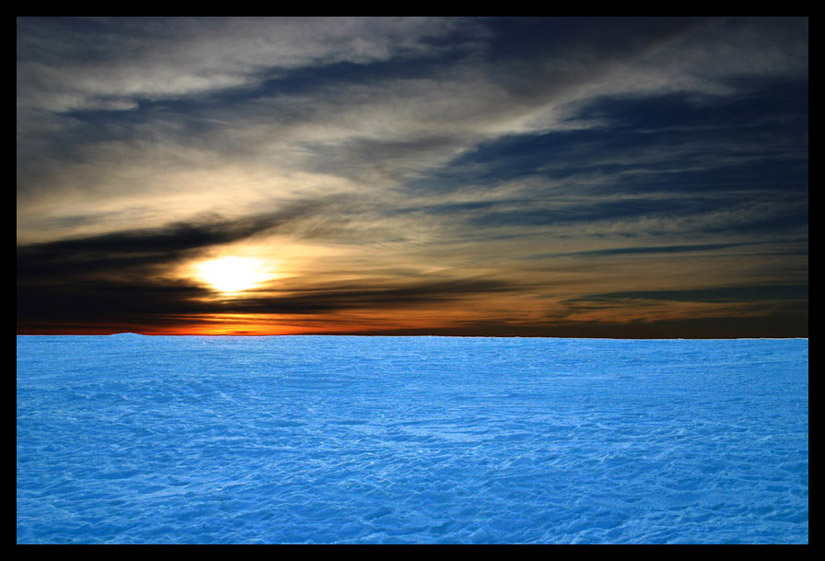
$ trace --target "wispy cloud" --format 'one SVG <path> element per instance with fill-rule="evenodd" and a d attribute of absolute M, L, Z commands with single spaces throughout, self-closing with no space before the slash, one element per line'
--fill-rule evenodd
<path fill-rule="evenodd" d="M 18 22 L 19 75 L 30 96 L 21 99 L 23 106 L 53 111 L 135 109 L 140 102 L 208 95 L 230 89 L 254 87 L 289 70 L 347 62 L 361 64 L 425 55 L 438 51 L 437 41 L 454 32 L 458 22 L 446 19 L 407 18 L 83 18 L 20 18 Z"/>

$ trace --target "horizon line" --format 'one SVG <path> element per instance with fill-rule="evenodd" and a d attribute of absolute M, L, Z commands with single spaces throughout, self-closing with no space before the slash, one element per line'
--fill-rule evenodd
<path fill-rule="evenodd" d="M 303 333 L 274 334 L 160 334 L 129 332 L 116 332 L 109 333 L 16 333 L 18 337 L 58 336 L 75 337 L 105 337 L 131 335 L 146 337 L 258 337 L 355 337 L 372 338 L 376 337 L 393 338 L 410 338 L 417 337 L 483 339 L 487 338 L 508 339 L 522 338 L 527 339 L 556 339 L 589 340 L 644 341 L 674 341 L 685 340 L 710 341 L 743 340 L 808 340 L 809 336 L 798 336 L 778 337 L 774 336 L 758 337 L 626 337 L 575 337 L 528 335 L 454 335 L 432 334 L 407 334 L 395 335 L 391 334 Z"/>

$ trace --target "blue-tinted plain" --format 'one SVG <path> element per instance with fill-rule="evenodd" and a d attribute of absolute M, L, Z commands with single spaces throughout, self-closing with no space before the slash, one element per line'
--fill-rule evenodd
<path fill-rule="evenodd" d="M 17 342 L 17 543 L 808 543 L 808 340 L 675 340 L 645 341 L 527 338 L 378 337 L 160 337 L 120 336 L 19 336 Z"/>

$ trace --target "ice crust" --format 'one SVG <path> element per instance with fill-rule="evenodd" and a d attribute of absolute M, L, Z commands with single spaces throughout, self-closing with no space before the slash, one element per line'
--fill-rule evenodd
<path fill-rule="evenodd" d="M 808 543 L 808 340 L 684 340 L 641 341 L 523 338 L 378 337 L 154 337 L 132 336 L 17 336 L 17 543 Z"/>

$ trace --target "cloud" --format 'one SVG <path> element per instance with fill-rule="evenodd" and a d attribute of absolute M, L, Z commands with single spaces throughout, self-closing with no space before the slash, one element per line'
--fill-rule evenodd
<path fill-rule="evenodd" d="M 409 283 L 401 282 L 396 286 L 388 285 L 369 286 L 369 281 L 365 283 L 325 286 L 310 290 L 298 290 L 284 297 L 247 298 L 230 305 L 229 309 L 234 313 L 298 314 L 317 313 L 351 309 L 374 310 L 393 309 L 400 310 L 409 306 L 430 305 L 460 300 L 466 298 L 516 291 L 517 287 L 515 283 L 492 279 L 466 278 Z"/>
<path fill-rule="evenodd" d="M 583 251 L 555 254 L 548 254 L 540 257 L 566 257 L 571 256 L 582 257 L 647 254 L 672 254 L 713 251 L 720 249 L 727 249 L 754 245 L 755 242 L 741 242 L 735 243 L 696 244 L 659 246 L 624 247 Z"/>
<path fill-rule="evenodd" d="M 387 281 L 362 279 L 357 283 L 338 282 L 312 285 L 312 278 L 295 290 L 286 285 L 274 295 L 265 292 L 251 293 L 241 298 L 220 299 L 204 287 L 183 279 L 174 279 L 155 274 L 150 266 L 173 259 L 168 255 L 160 256 L 144 250 L 136 256 L 109 256 L 104 259 L 81 260 L 78 254 L 68 259 L 37 259 L 28 254 L 19 263 L 17 302 L 18 327 L 25 330 L 49 325 L 53 328 L 72 328 L 91 329 L 102 326 L 145 325 L 151 330 L 170 322 L 189 327 L 200 323 L 219 322 L 238 314 L 268 318 L 272 316 L 311 316 L 341 312 L 367 312 L 377 319 L 388 310 L 408 316 L 418 307 L 454 306 L 462 300 L 514 292 L 518 285 L 504 280 L 471 278 L 407 281 L 401 280 Z"/>
<path fill-rule="evenodd" d="M 204 160 L 273 167 L 277 175 L 300 171 L 347 178 L 368 186 L 393 185 L 436 169 L 486 142 L 516 134 L 533 134 L 599 124 L 598 120 L 578 118 L 579 111 L 596 100 L 617 96 L 699 91 L 709 79 L 734 90 L 720 60 L 749 61 L 735 71 L 739 74 L 790 73 L 802 63 L 794 54 L 805 44 L 791 32 L 806 29 L 802 20 L 767 24 L 754 20 L 626 19 L 544 20 L 372 18 L 293 19 L 249 18 L 209 19 L 44 20 L 24 18 L 20 20 L 19 97 L 24 154 L 42 150 L 47 125 L 62 145 L 82 146 L 56 162 L 52 174 L 41 182 L 23 181 L 22 191 L 33 189 L 32 183 L 54 183 L 54 176 L 82 164 L 95 170 L 97 179 L 79 176 L 75 190 L 107 179 L 122 169 L 130 174 L 129 183 L 154 188 L 149 178 L 131 178 L 130 164 L 164 171 L 203 165 Z M 25 109 L 37 104 L 44 91 L 95 102 L 134 104 L 140 98 L 192 101 L 176 105 L 142 107 L 137 118 L 56 116 L 45 122 Z M 203 91 L 226 92 L 230 76 L 257 89 L 236 97 L 202 98 Z M 343 60 L 362 69 L 356 72 L 305 72 Z M 499 53 L 496 41 L 525 35 L 524 46 Z M 760 47 L 773 53 L 770 63 L 758 64 L 749 40 L 764 42 Z M 87 33 L 102 35 L 100 43 L 76 40 Z M 426 60 L 404 73 L 408 60 Z M 658 73 L 666 76 L 653 80 L 644 77 Z M 773 46 L 782 40 L 792 48 Z M 39 73 L 56 73 L 49 80 Z"/>
<path fill-rule="evenodd" d="M 133 109 L 141 99 L 152 100 L 201 95 L 242 87 L 254 87 L 273 73 L 296 68 L 346 62 L 362 64 L 425 54 L 439 49 L 434 42 L 455 31 L 457 21 L 449 19 L 403 18 L 18 18 L 19 82 L 25 96 L 21 99 L 24 105 L 51 111 Z"/>
<path fill-rule="evenodd" d="M 276 211 L 266 212 L 234 219 L 224 219 L 217 216 L 203 217 L 195 221 L 173 223 L 156 228 L 116 232 L 78 238 L 31 244 L 18 247 L 17 256 L 18 278 L 26 279 L 31 276 L 52 277 L 65 279 L 99 273 L 110 273 L 139 267 L 169 265 L 192 257 L 213 247 L 245 240 L 261 234 L 291 227 L 305 219 L 323 213 L 338 199 L 331 198 L 324 200 L 309 200 L 294 202 Z"/>
<path fill-rule="evenodd" d="M 33 327 L 46 320 L 67 325 L 120 324 L 127 322 L 163 324 L 165 316 L 196 323 L 200 321 L 195 316 L 224 316 L 228 314 L 272 314 L 307 315 L 353 310 L 381 311 L 456 302 L 468 297 L 505 293 L 517 289 L 512 281 L 489 278 L 446 278 L 430 275 L 416 276 L 413 271 L 395 273 L 392 279 L 386 279 L 387 266 L 377 271 L 372 279 L 368 270 L 362 268 L 359 281 L 325 280 L 328 276 L 301 277 L 280 283 L 274 296 L 266 289 L 250 292 L 240 299 L 221 299 L 197 281 L 172 274 L 175 267 L 207 257 L 217 248 L 230 244 L 253 241 L 260 236 L 280 235 L 284 239 L 294 235 L 310 239 L 318 235 L 317 218 L 330 219 L 330 209 L 347 200 L 332 197 L 322 200 L 308 200 L 294 203 L 276 211 L 230 219 L 213 216 L 156 228 L 126 231 L 19 246 L 17 253 L 17 303 L 18 323 L 23 327 Z"/>
<path fill-rule="evenodd" d="M 638 291 L 616 292 L 591 295 L 576 299 L 571 299 L 570 302 L 584 302 L 603 303 L 613 300 L 663 300 L 677 302 L 718 302 L 722 303 L 739 302 L 762 302 L 776 300 L 797 300 L 801 302 L 807 301 L 808 293 L 808 285 L 756 285 L 754 286 L 730 286 L 701 289 L 667 290 Z"/>

